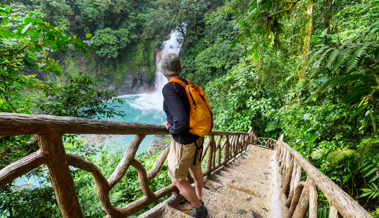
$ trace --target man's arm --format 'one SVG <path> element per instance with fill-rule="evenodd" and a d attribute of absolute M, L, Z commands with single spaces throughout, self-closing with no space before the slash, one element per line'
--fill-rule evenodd
<path fill-rule="evenodd" d="M 165 104 L 167 105 L 169 112 L 172 118 L 172 123 L 169 123 L 170 125 L 168 129 L 171 134 L 177 134 L 183 132 L 189 125 L 189 118 L 179 94 L 178 94 L 174 88 L 166 87 L 166 85 L 162 91 L 165 100 Z"/>

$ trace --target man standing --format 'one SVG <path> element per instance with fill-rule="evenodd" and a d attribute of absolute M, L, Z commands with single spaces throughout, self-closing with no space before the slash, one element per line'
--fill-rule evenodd
<path fill-rule="evenodd" d="M 170 81 L 164 86 L 162 92 L 164 99 L 164 110 L 167 116 L 167 121 L 162 124 L 166 127 L 171 134 L 173 138 L 168 156 L 168 173 L 171 178 L 173 184 L 178 188 L 181 193 L 194 207 L 188 214 L 193 217 L 202 218 L 208 217 L 208 212 L 201 199 L 202 199 L 203 177 L 201 167 L 201 159 L 202 153 L 197 150 L 198 146 L 202 146 L 205 138 L 189 133 L 189 122 L 190 104 L 184 87 L 176 82 L 169 82 L 174 79 L 178 79 L 187 85 L 189 84 L 187 80 L 180 77 L 181 67 L 178 55 L 170 53 L 163 56 L 161 61 L 158 66 L 159 71 Z M 189 168 L 193 176 L 195 183 L 195 190 L 186 179 Z"/>

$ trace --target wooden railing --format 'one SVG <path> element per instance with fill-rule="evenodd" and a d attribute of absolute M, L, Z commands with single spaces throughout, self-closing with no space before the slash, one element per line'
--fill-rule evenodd
<path fill-rule="evenodd" d="M 277 140 L 269 138 L 262 137 L 258 137 L 257 140 L 257 141 L 256 145 L 259 146 L 265 147 L 270 149 L 275 150 L 277 145 Z"/>
<path fill-rule="evenodd" d="M 84 119 L 80 118 L 41 115 L 35 116 L 18 114 L 0 113 L 0 136 L 9 136 L 37 134 L 39 139 L 39 150 L 7 166 L 0 171 L 0 188 L 41 165 L 46 163 L 49 173 L 49 179 L 54 190 L 58 204 L 62 212 L 63 217 L 83 217 L 75 189 L 69 166 L 75 167 L 89 172 L 93 175 L 99 199 L 108 217 L 128 217 L 170 193 L 177 190 L 172 184 L 153 193 L 148 184 L 158 173 L 163 165 L 169 152 L 169 147 L 162 151 L 153 167 L 147 173 L 144 167 L 135 157 L 140 144 L 146 135 L 152 134 L 157 135 L 168 135 L 168 131 L 162 126 L 146 124 Z M 63 134 L 67 133 L 78 134 L 102 134 L 135 135 L 120 162 L 110 177 L 107 180 L 98 167 L 91 162 L 76 155 L 66 154 L 62 139 Z M 234 132 L 212 131 L 209 136 L 204 146 L 203 157 L 207 153 L 207 166 L 202 175 L 206 176 L 229 161 L 247 148 L 248 144 L 256 144 L 257 137 L 252 129 L 248 132 Z M 144 196 L 130 204 L 120 208 L 114 207 L 111 203 L 109 197 L 110 190 L 120 181 L 127 171 L 130 165 L 137 170 L 141 190 Z M 188 180 L 193 180 L 188 173 Z"/>
<path fill-rule="evenodd" d="M 285 218 L 304 218 L 308 211 L 308 218 L 318 218 L 318 196 L 317 187 L 325 195 L 329 203 L 329 218 L 337 218 L 341 215 L 346 218 L 373 218 L 370 214 L 351 197 L 330 179 L 319 171 L 318 169 L 311 164 L 300 154 L 283 141 L 283 135 L 279 137 L 277 144 L 277 157 L 279 168 L 279 173 L 281 180 L 281 195 L 280 197 L 283 204 L 283 213 Z M 303 171 L 306 171 L 306 181 L 301 181 Z"/>

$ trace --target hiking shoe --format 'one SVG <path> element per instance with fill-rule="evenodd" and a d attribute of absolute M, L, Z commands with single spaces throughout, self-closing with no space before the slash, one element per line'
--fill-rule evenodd
<path fill-rule="evenodd" d="M 201 211 L 196 210 L 196 208 L 193 208 L 191 211 L 186 213 L 187 215 L 197 218 L 206 218 L 210 217 L 208 216 L 208 212 L 206 208 L 205 208 Z"/>

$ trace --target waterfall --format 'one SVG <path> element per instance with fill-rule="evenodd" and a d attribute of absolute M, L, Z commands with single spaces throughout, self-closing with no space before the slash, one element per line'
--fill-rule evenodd
<path fill-rule="evenodd" d="M 162 56 L 170 52 L 179 55 L 181 48 L 183 39 L 181 33 L 177 31 L 171 31 L 169 40 L 163 42 L 162 45 L 162 50 L 159 55 L 158 53 L 156 56 L 156 67 L 161 60 Z M 156 88 L 155 92 L 159 92 L 161 95 L 161 91 L 163 87 L 167 82 L 167 80 L 162 73 L 157 70 L 159 69 L 156 69 L 156 76 L 155 80 Z"/>
<path fill-rule="evenodd" d="M 142 111 L 143 114 L 147 109 L 147 111 L 156 110 L 157 115 L 163 113 L 163 100 L 162 91 L 163 87 L 167 82 L 167 80 L 161 72 L 156 68 L 155 85 L 155 90 L 151 93 L 147 93 L 139 95 L 140 97 L 135 100 L 131 102 L 126 102 L 132 107 L 138 109 Z M 182 43 L 182 34 L 177 31 L 171 31 L 170 38 L 162 43 L 162 50 L 156 54 L 156 67 L 158 64 L 161 60 L 162 56 L 168 53 L 174 53 L 179 55 L 181 49 Z"/>

